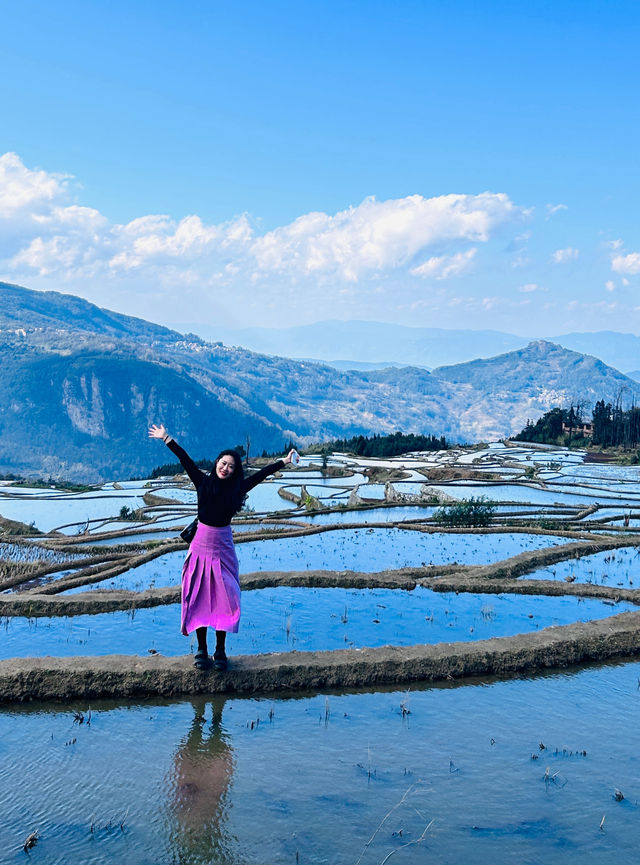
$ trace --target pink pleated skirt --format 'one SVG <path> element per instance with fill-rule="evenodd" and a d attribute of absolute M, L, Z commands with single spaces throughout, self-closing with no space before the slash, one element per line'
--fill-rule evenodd
<path fill-rule="evenodd" d="M 199 522 L 196 533 L 191 543 L 183 566 L 182 578 L 181 631 L 185 636 L 199 627 L 207 626 L 221 631 L 238 632 L 240 608 L 239 566 L 233 542 L 231 527 L 210 527 Z"/>

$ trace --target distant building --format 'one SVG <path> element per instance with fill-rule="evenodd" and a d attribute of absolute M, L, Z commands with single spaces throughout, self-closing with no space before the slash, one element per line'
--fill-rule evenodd
<path fill-rule="evenodd" d="M 563 434 L 581 435 L 587 437 L 591 437 L 593 433 L 591 422 L 587 422 L 577 425 L 570 429 L 569 425 L 563 422 L 562 429 Z"/>

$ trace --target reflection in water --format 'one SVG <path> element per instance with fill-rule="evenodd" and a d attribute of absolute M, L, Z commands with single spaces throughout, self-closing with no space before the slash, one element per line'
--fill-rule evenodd
<path fill-rule="evenodd" d="M 237 861 L 233 849 L 236 845 L 236 839 L 228 836 L 225 831 L 229 801 L 229 789 L 234 766 L 233 753 L 227 734 L 222 724 L 224 698 L 211 698 L 212 719 L 206 720 L 207 706 L 205 699 L 194 697 L 192 701 L 194 715 L 190 730 L 180 743 L 174 756 L 172 769 L 169 775 L 169 837 L 174 863 L 181 865 L 202 865 L 209 862 L 228 863 Z"/>

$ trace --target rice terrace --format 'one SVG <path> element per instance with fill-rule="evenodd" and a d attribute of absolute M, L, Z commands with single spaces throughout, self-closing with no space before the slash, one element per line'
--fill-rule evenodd
<path fill-rule="evenodd" d="M 244 626 L 231 640 L 227 673 L 195 671 L 179 629 L 179 574 L 185 546 L 177 534 L 193 515 L 195 495 L 184 475 L 115 483 L 77 492 L 4 483 L 0 489 L 0 511 L 3 515 L 0 689 L 3 748 L 20 756 L 3 775 L 2 844 L 18 856 L 29 833 L 38 832 L 37 854 L 49 862 L 72 850 L 80 861 L 188 861 L 379 862 L 392 853 L 423 855 L 444 863 L 486 848 L 495 861 L 513 861 L 534 837 L 541 857 L 561 848 L 568 861 L 584 861 L 585 849 L 631 854 L 637 821 L 636 726 L 629 722 L 631 700 L 638 700 L 640 628 L 640 480 L 638 468 L 588 462 L 583 451 L 508 442 L 380 458 L 310 453 L 296 472 L 285 471 L 251 492 L 246 507 L 233 524 L 244 592 Z M 210 812 L 213 795 L 216 818 L 203 833 L 197 814 Z M 106 772 L 112 780 L 107 799 L 99 791 Z M 20 781 L 38 775 L 35 787 Z"/>
<path fill-rule="evenodd" d="M 640 839 L 640 193 L 638 110 L 640 2 L 296 2 L 29 2 L 3 4 L 0 45 L 0 865 L 616 865 L 637 862 Z"/>

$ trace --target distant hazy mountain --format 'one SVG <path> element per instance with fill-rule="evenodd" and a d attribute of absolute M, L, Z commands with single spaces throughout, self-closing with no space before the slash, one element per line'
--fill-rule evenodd
<path fill-rule="evenodd" d="M 327 365 L 292 360 L 214 344 L 137 319 L 102 310 L 76 298 L 50 292 L 44 294 L 0 282 L 0 470 L 92 480 L 140 475 L 170 458 L 169 452 L 146 435 L 149 422 L 163 421 L 195 458 L 214 455 L 221 447 L 242 443 L 251 436 L 252 453 L 278 449 L 290 436 L 303 443 L 363 433 L 400 431 L 444 435 L 455 441 L 487 440 L 514 433 L 554 405 L 587 404 L 599 399 L 640 398 L 640 384 L 593 358 L 541 341 L 500 356 L 433 370 L 405 367 L 376 370 L 338 370 Z"/>
<path fill-rule="evenodd" d="M 634 370 L 627 373 L 628 377 L 633 379 L 636 381 L 640 382 L 640 370 Z"/>
<path fill-rule="evenodd" d="M 192 324 L 187 328 L 207 339 L 221 340 L 227 344 L 241 346 L 251 350 L 294 358 L 310 358 L 329 363 L 339 368 L 370 368 L 364 364 L 374 364 L 376 369 L 388 365 L 414 365 L 429 368 L 489 357 L 523 347 L 529 342 L 527 338 L 497 331 L 454 330 L 412 327 L 375 322 L 354 320 L 350 321 L 323 321 L 312 325 L 284 328 L 250 328 L 233 330 Z M 636 369 L 640 360 L 640 336 L 603 331 L 591 333 L 572 333 L 550 337 L 540 336 L 574 351 L 595 356 L 621 371 Z"/>
<path fill-rule="evenodd" d="M 515 335 L 491 331 L 451 330 L 413 327 L 370 321 L 325 321 L 297 327 L 231 329 L 205 326 L 194 323 L 184 327 L 207 339 L 220 340 L 229 345 L 240 346 L 254 351 L 294 358 L 308 358 L 336 364 L 332 359 L 339 358 L 341 363 L 355 369 L 353 362 L 374 364 L 379 368 L 386 360 L 389 364 L 414 365 L 429 368 L 493 355 L 525 346 L 529 340 Z"/>
<path fill-rule="evenodd" d="M 561 344 L 565 347 L 581 353 L 594 355 L 610 365 L 625 372 L 629 370 L 637 370 L 640 359 L 640 337 L 633 334 L 608 331 L 601 331 L 589 333 L 572 333 L 550 338 L 554 342 Z"/>
<path fill-rule="evenodd" d="M 305 358 L 305 360 L 316 363 L 320 362 L 340 370 L 356 370 L 367 371 L 383 369 L 391 367 L 404 367 L 408 364 L 392 361 L 368 362 L 349 360 L 334 360 L 318 361 L 317 359 Z M 421 364 L 412 364 L 412 365 L 429 371 L 430 368 Z"/>

